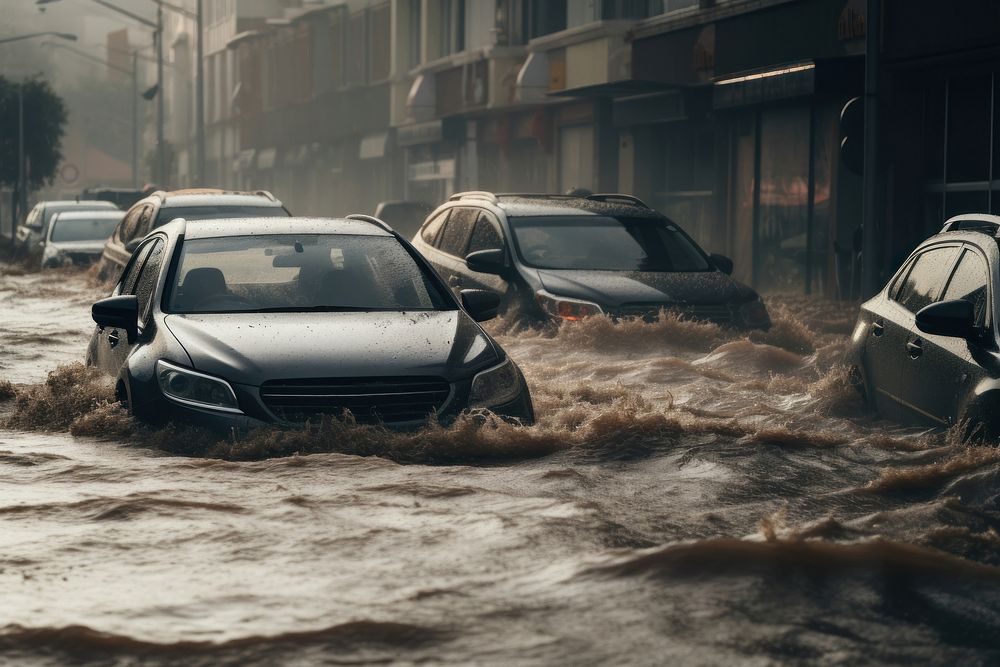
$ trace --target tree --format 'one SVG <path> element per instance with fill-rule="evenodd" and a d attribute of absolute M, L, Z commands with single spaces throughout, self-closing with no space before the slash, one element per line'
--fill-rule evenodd
<path fill-rule="evenodd" d="M 23 82 L 15 82 L 0 76 L 0 185 L 13 187 L 18 181 L 18 166 L 19 88 L 23 86 L 25 151 L 27 164 L 26 170 L 29 191 L 38 189 L 53 182 L 62 159 L 61 144 L 67 119 L 67 111 L 63 100 L 55 94 L 48 82 L 36 76 Z"/>

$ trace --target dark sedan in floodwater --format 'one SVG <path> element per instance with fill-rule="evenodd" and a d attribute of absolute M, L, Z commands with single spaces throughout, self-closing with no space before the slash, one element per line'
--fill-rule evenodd
<path fill-rule="evenodd" d="M 478 323 L 494 316 L 500 301 L 488 291 L 465 290 L 456 299 L 416 251 L 381 221 L 363 215 L 341 219 L 287 218 L 205 221 L 192 225 L 178 219 L 149 234 L 135 251 L 111 297 L 93 304 L 96 326 L 86 359 L 117 380 L 117 395 L 139 419 L 151 422 L 170 420 L 241 431 L 266 423 L 299 423 L 329 414 L 339 417 L 348 411 L 358 422 L 404 427 L 421 425 L 433 414 L 445 424 L 466 409 L 482 408 L 525 424 L 534 421 L 532 402 L 520 369 Z"/>
<path fill-rule="evenodd" d="M 412 242 L 456 291 L 469 287 L 490 290 L 502 296 L 503 307 L 533 321 L 577 320 L 602 313 L 613 318 L 655 318 L 659 310 L 675 311 L 687 317 L 740 328 L 770 328 L 769 314 L 756 291 L 730 277 L 733 265 L 727 257 L 706 254 L 680 227 L 636 198 L 625 195 L 497 195 L 486 192 L 458 193 L 430 216 Z"/>
<path fill-rule="evenodd" d="M 1000 438 L 1000 342 L 997 335 L 996 320 L 1000 265 L 998 242 L 1000 217 L 978 214 L 959 216 L 948 221 L 941 232 L 921 243 L 877 296 L 863 304 L 853 335 L 849 362 L 853 380 L 873 408 L 886 417 L 909 423 L 943 426 L 963 423 L 968 434 L 993 440 Z"/>

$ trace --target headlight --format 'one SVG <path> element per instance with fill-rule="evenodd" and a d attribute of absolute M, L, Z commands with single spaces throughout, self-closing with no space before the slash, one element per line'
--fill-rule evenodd
<path fill-rule="evenodd" d="M 183 368 L 159 359 L 156 363 L 157 380 L 161 391 L 167 398 L 182 404 L 234 413 L 241 413 L 235 394 L 231 386 L 224 380 Z"/>
<path fill-rule="evenodd" d="M 604 312 L 598 304 L 582 300 L 558 296 L 539 290 L 536 294 L 536 301 L 541 308 L 553 318 L 570 321 L 577 321 L 589 316 L 599 315 Z"/>
<path fill-rule="evenodd" d="M 739 311 L 740 317 L 743 324 L 749 327 L 762 327 L 770 325 L 770 318 L 764 303 L 759 299 L 754 301 L 750 301 L 741 305 Z"/>
<path fill-rule="evenodd" d="M 483 371 L 476 375 L 473 381 L 470 396 L 469 407 L 491 408 L 509 403 L 517 398 L 521 391 L 520 375 L 514 364 L 509 358 L 499 365 Z"/>

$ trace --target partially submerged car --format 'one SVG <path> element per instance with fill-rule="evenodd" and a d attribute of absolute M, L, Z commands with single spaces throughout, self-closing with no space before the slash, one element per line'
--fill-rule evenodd
<path fill-rule="evenodd" d="M 50 223 L 52 219 L 56 214 L 67 211 L 116 211 L 120 210 L 114 203 L 103 201 L 56 200 L 39 202 L 30 211 L 23 224 L 18 226 L 16 233 L 15 251 L 20 256 L 29 256 L 36 257 L 42 253 L 42 243 L 47 236 Z"/>
<path fill-rule="evenodd" d="M 504 310 L 512 309 L 533 321 L 572 320 L 603 314 L 615 318 L 655 318 L 661 309 L 726 326 L 767 329 L 771 319 L 758 293 L 732 278 L 732 261 L 723 256 L 706 254 L 679 226 L 631 195 L 553 195 L 470 192 L 456 194 L 430 216 L 412 242 L 456 291 L 469 287 L 494 291 L 502 297 Z"/>
<path fill-rule="evenodd" d="M 346 219 L 275 218 L 250 220 L 174 221 L 149 234 L 133 255 L 111 297 L 95 303 L 92 309 L 97 326 L 88 347 L 87 360 L 115 379 L 118 397 L 138 419 L 149 422 L 173 420 L 220 429 L 243 431 L 265 423 L 296 423 L 348 412 L 359 422 L 411 428 L 425 423 L 432 414 L 445 424 L 467 409 L 482 408 L 509 419 L 530 423 L 534 416 L 530 395 L 520 369 L 478 323 L 495 316 L 499 298 L 488 292 L 467 289 L 456 299 L 412 246 L 377 219 L 357 215 Z"/>
<path fill-rule="evenodd" d="M 158 191 L 139 201 L 130 208 L 119 226 L 106 242 L 102 256 L 102 273 L 105 277 L 120 271 L 129 260 L 133 251 L 148 233 L 176 218 L 183 218 L 187 221 L 224 218 L 249 218 L 291 216 L 289 212 L 273 195 L 266 191 L 246 192 L 231 192 L 214 189 L 196 189 L 198 190 Z"/>
<path fill-rule="evenodd" d="M 1000 342 L 997 336 L 996 316 L 1000 286 L 1000 217 L 974 213 L 948 219 L 941 232 L 922 242 L 877 295 L 863 304 L 853 334 L 849 362 L 853 381 L 871 406 L 886 417 L 907 423 L 942 426 L 964 423 L 969 434 L 994 440 L 1000 437 Z"/>
<path fill-rule="evenodd" d="M 124 212 L 117 210 L 84 211 L 69 211 L 58 213 L 52 219 L 43 246 L 41 261 L 42 268 L 49 268 L 67 265 L 87 265 L 100 258 L 106 241 L 122 220 Z"/>

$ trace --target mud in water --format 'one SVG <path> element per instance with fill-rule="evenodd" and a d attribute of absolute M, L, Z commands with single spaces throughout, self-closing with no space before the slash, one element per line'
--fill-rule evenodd
<path fill-rule="evenodd" d="M 0 656 L 14 664 L 237 665 L 361 663 L 552 664 L 888 663 L 997 664 L 1000 654 L 1000 463 L 998 449 L 963 443 L 963 429 L 937 432 L 900 428 L 866 412 L 841 361 L 856 314 L 852 306 L 802 298 L 772 298 L 773 330 L 745 335 L 667 315 L 650 324 L 590 320 L 549 331 L 518 330 L 515 322 L 490 323 L 502 344 L 522 366 L 535 399 L 538 424 L 523 429 L 482 414 L 408 434 L 331 419 L 296 430 L 264 429 L 237 441 L 182 426 L 152 429 L 134 423 L 115 402 L 109 382 L 79 364 L 90 331 L 89 304 L 99 291 L 84 272 L 25 273 L 0 274 L 0 421 Z"/>

